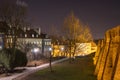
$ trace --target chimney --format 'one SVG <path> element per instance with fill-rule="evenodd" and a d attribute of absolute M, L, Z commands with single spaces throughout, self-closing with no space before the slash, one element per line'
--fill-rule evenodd
<path fill-rule="evenodd" d="M 40 36 L 41 32 L 41 29 L 39 28 L 38 33 Z"/>

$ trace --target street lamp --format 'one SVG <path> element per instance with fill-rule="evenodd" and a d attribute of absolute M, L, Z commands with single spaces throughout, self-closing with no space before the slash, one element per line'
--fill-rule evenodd
<path fill-rule="evenodd" d="M 37 57 L 38 60 L 38 54 L 40 51 L 40 49 L 38 48 L 34 48 L 30 51 L 32 52 L 34 57 L 33 57 L 35 61 Z"/>
<path fill-rule="evenodd" d="M 50 53 L 52 50 L 51 46 L 49 49 Z"/>
<path fill-rule="evenodd" d="M 33 54 L 33 59 L 36 60 L 38 60 L 38 54 L 40 51 L 40 50 L 37 46 L 35 49 L 34 47 L 31 51 Z M 36 68 L 37 64 L 35 60 L 34 65 Z"/>
<path fill-rule="evenodd" d="M 49 62 L 50 70 L 52 73 L 52 65 L 51 64 L 52 60 L 52 56 L 51 51 L 52 53 L 52 48 L 50 46 L 49 50 L 50 54 L 49 53 L 50 58 L 49 56 Z"/>
<path fill-rule="evenodd" d="M 63 48 L 62 46 L 61 51 L 64 51 L 64 47 Z"/>
<path fill-rule="evenodd" d="M 39 52 L 39 48 L 34 48 L 34 53 L 38 53 Z"/>

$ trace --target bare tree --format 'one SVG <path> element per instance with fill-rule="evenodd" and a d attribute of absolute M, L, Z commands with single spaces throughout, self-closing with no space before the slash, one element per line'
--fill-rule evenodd
<path fill-rule="evenodd" d="M 25 5 L 19 4 L 17 3 L 19 2 L 13 3 L 7 2 L 3 4 L 0 8 L 0 20 L 5 22 L 10 26 L 11 30 L 12 31 L 9 31 L 11 34 L 13 42 L 13 46 L 11 47 L 15 47 L 16 43 L 17 35 L 19 34 L 17 30 L 21 27 L 23 27 L 25 24 L 25 20 L 27 8 Z"/>
<path fill-rule="evenodd" d="M 77 48 L 76 44 L 77 42 L 81 43 L 82 42 L 87 42 L 92 40 L 92 36 L 90 32 L 90 28 L 89 30 L 88 26 L 82 24 L 78 18 L 74 16 L 74 15 L 73 11 L 70 15 L 67 15 L 69 16 L 65 18 L 63 28 L 65 30 L 62 30 L 64 37 L 66 38 L 68 47 L 67 47 L 69 51 L 70 58 L 73 56 L 74 57 L 76 50 L 76 46 Z"/>
<path fill-rule="evenodd" d="M 20 2 L 15 3 L 11 3 L 13 2 L 11 1 L 6 0 L 9 2 L 6 2 L 1 5 L 0 6 L 0 20 L 6 22 L 10 27 L 10 29 L 9 29 L 7 34 L 11 36 L 12 37 L 9 37 L 6 39 L 11 38 L 9 39 L 13 41 L 12 42 L 8 42 L 8 43 L 12 44 L 8 47 L 12 49 L 10 50 L 13 50 L 11 57 L 12 57 L 11 60 L 11 62 L 14 62 L 15 60 L 16 48 L 15 50 L 17 43 L 16 44 L 17 38 L 19 33 L 20 34 L 18 30 L 19 30 L 19 28 L 25 25 L 26 10 L 27 7 L 25 5 L 21 4 L 19 4 Z"/>
<path fill-rule="evenodd" d="M 93 41 L 92 35 L 90 29 L 88 25 L 85 25 L 83 28 L 82 34 L 80 34 L 77 38 L 78 43 L 79 42 L 84 42 L 82 43 L 87 42 Z"/>

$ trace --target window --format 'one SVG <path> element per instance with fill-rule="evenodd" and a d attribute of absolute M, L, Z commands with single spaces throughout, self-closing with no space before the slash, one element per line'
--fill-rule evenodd
<path fill-rule="evenodd" d="M 34 43 L 35 44 L 36 44 L 35 40 Z"/>
<path fill-rule="evenodd" d="M 27 34 L 25 34 L 25 37 L 27 37 Z"/>
<path fill-rule="evenodd" d="M 34 37 L 34 34 L 32 34 L 32 37 Z"/>
<path fill-rule="evenodd" d="M 12 44 L 12 38 L 10 39 L 11 41 Z"/>
<path fill-rule="evenodd" d="M 41 44 L 41 41 L 38 43 Z"/>
<path fill-rule="evenodd" d="M 39 44 L 38 40 L 36 43 Z"/>
<path fill-rule="evenodd" d="M 7 38 L 7 43 L 9 43 L 9 40 Z"/>
<path fill-rule="evenodd" d="M 47 45 L 47 42 L 45 42 L 45 45 Z"/>

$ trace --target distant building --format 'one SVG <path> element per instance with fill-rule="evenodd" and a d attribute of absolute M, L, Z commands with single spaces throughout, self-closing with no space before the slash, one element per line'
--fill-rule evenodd
<path fill-rule="evenodd" d="M 46 53 L 49 52 L 49 49 L 47 48 L 51 47 L 51 39 L 46 35 L 48 34 L 45 34 L 41 33 L 41 29 L 39 28 L 32 29 L 29 27 L 19 28 L 8 26 L 7 23 L 3 22 L 0 22 L 0 32 L 4 33 L 4 40 L 2 35 L 1 33 L 0 37 L 2 48 L 3 46 L 7 48 L 11 48 L 14 44 L 15 40 L 17 44 L 14 46 L 19 49 L 20 49 L 25 52 L 30 53 L 28 54 L 32 55 L 34 54 L 34 50 L 35 48 L 35 53 L 40 54 L 38 55 L 43 55 L 45 56 L 49 54 L 50 53 Z M 39 51 L 37 53 L 36 51 L 37 47 Z M 38 56 L 37 54 L 36 56 Z"/>

